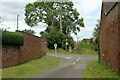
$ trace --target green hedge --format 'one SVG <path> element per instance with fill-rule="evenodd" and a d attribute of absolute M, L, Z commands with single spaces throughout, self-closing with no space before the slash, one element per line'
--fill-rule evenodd
<path fill-rule="evenodd" d="M 23 35 L 21 33 L 17 32 L 2 32 L 2 44 L 5 45 L 11 45 L 22 46 L 23 44 Z"/>

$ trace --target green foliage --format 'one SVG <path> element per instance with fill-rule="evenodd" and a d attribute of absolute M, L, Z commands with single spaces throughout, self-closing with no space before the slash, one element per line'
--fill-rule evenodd
<path fill-rule="evenodd" d="M 95 80 L 97 80 L 98 78 L 103 78 L 103 80 L 112 80 L 115 79 L 115 80 L 120 80 L 120 75 L 116 73 L 116 72 L 111 69 L 111 68 L 103 64 L 100 63 L 98 63 L 98 61 L 93 61 L 88 64 L 86 69 L 83 75 L 83 78 L 97 78 Z M 112 78 L 114 78 L 112 79 Z M 105 79 L 104 79 L 105 78 Z"/>
<path fill-rule="evenodd" d="M 24 29 L 26 30 L 22 30 L 23 32 L 33 35 L 35 34 L 34 30 L 28 29 Z"/>
<path fill-rule="evenodd" d="M 97 55 L 97 53 L 93 48 L 94 45 L 92 44 L 88 44 L 80 42 L 78 45 L 78 48 L 76 50 L 72 50 L 72 52 L 70 52 L 60 48 L 58 50 L 57 48 L 57 53 L 62 54 L 75 54 L 88 55 Z M 55 50 L 53 49 L 48 49 L 48 51 L 47 49 L 48 53 L 55 53 Z"/>
<path fill-rule="evenodd" d="M 2 17 L 0 15 L 0 23 L 2 23 L 4 21 Z"/>
<path fill-rule="evenodd" d="M 56 29 L 51 29 L 51 30 L 47 37 L 48 43 L 48 48 L 53 49 L 54 48 L 54 44 L 57 43 L 59 49 L 60 47 L 61 49 L 62 43 L 62 42 L 65 38 L 64 34 L 61 32 L 54 30 Z"/>
<path fill-rule="evenodd" d="M 95 51 L 99 52 L 98 53 L 98 59 L 100 63 L 100 20 L 98 18 L 96 26 L 94 29 L 93 34 L 94 43 L 93 41 Z"/>
<path fill-rule="evenodd" d="M 8 31 L 4 32 L 3 30 L 2 35 L 2 44 L 5 45 L 11 45 L 22 46 L 23 44 L 23 35 L 17 32 L 6 32 Z"/>
<path fill-rule="evenodd" d="M 84 19 L 81 17 L 80 19 L 79 15 L 80 15 L 77 11 L 77 10 L 72 7 L 74 6 L 72 1 L 68 2 L 61 2 L 63 3 L 57 2 L 50 2 L 42 1 L 44 2 L 35 1 L 37 2 L 27 4 L 25 8 L 25 22 L 26 22 L 28 26 L 32 27 L 38 25 L 39 22 L 42 22 L 47 24 L 48 26 L 45 31 L 44 31 L 40 33 L 42 37 L 42 38 L 46 38 L 48 43 L 48 48 L 53 49 L 54 47 L 54 43 L 57 43 L 58 44 L 58 48 L 62 48 L 65 49 L 66 41 L 66 37 L 68 40 L 69 46 L 67 46 L 67 47 L 71 46 L 73 49 L 74 45 L 74 41 L 72 37 L 71 38 L 70 33 L 74 33 L 76 34 L 80 31 L 80 27 L 84 27 Z M 51 29 L 55 28 L 54 29 L 54 30 Z M 62 32 L 59 31 L 63 30 L 62 31 Z M 62 30 L 61 28 L 62 25 Z"/>
<path fill-rule="evenodd" d="M 96 51 L 94 49 L 95 47 L 96 46 L 91 43 L 89 44 L 83 42 L 79 42 L 78 44 L 78 48 L 77 48 L 76 52 L 80 54 L 91 55 L 96 55 Z"/>
<path fill-rule="evenodd" d="M 97 22 L 96 26 L 94 30 L 94 33 L 93 34 L 96 41 L 97 42 L 99 42 L 100 32 L 100 20 L 97 20 Z"/>
<path fill-rule="evenodd" d="M 66 29 L 68 32 L 69 33 L 74 32 L 76 35 L 76 31 L 80 31 L 80 27 L 84 27 L 83 18 L 79 18 L 79 14 L 80 15 L 77 11 L 77 10 L 73 8 L 74 4 L 73 6 L 73 2 L 69 1 L 71 2 L 61 2 L 63 3 L 57 2 L 44 2 L 46 1 L 41 2 L 37 1 L 37 2 L 27 4 L 25 8 L 25 21 L 27 24 L 28 25 L 32 27 L 38 25 L 39 22 L 43 22 L 47 24 L 48 26 L 46 30 L 46 32 L 49 32 L 51 28 L 52 27 L 56 28 L 59 32 L 61 30 L 60 27 L 60 15 L 62 20 L 61 22 L 63 27 L 62 26 L 62 31 L 65 35 L 66 33 Z"/>
<path fill-rule="evenodd" d="M 20 65 L 7 68 L 3 68 L 2 71 L 2 78 L 26 78 L 35 76 L 44 72 L 54 67 L 59 63 L 62 61 L 59 59 L 54 57 L 44 56 L 44 57 L 30 61 L 23 64 L 20 64 Z M 22 79 L 11 79 L 14 80 L 24 80 Z"/>
<path fill-rule="evenodd" d="M 94 46 L 92 43 L 88 44 L 83 42 L 79 42 L 78 45 L 78 49 L 89 48 L 93 49 L 93 45 Z"/>
<path fill-rule="evenodd" d="M 79 41 L 78 47 L 79 49 L 86 48 L 90 48 L 91 45 L 86 43 L 80 42 Z"/>
<path fill-rule="evenodd" d="M 99 43 L 100 33 L 100 20 L 97 20 L 97 22 L 96 27 L 95 27 L 93 32 L 93 36 L 95 40 L 95 43 Z"/>
<path fill-rule="evenodd" d="M 8 30 L 10 27 L 6 28 L 0 28 L 1 33 L 3 30 L 4 32 L 8 31 Z"/>
<path fill-rule="evenodd" d="M 69 47 L 70 45 L 73 49 L 74 45 L 73 46 L 74 42 L 74 41 L 72 37 L 71 36 L 67 36 L 60 31 L 55 30 L 57 29 L 51 28 L 50 32 L 49 33 L 45 33 L 41 35 L 42 38 L 46 38 L 47 40 L 48 46 L 47 44 L 48 48 L 53 49 L 54 49 L 54 44 L 57 43 L 58 47 L 58 48 L 62 48 L 65 49 L 66 43 L 66 37 L 68 39 Z"/>
<path fill-rule="evenodd" d="M 100 52 L 99 49 L 100 51 L 99 46 L 100 32 L 100 20 L 98 18 L 97 23 L 95 29 L 94 27 L 93 36 L 94 42 L 93 43 L 95 51 L 98 51 L 98 54 Z"/>

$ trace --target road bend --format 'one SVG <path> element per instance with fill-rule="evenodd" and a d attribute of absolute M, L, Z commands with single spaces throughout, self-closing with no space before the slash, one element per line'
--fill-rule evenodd
<path fill-rule="evenodd" d="M 62 59 L 62 61 L 59 65 L 54 68 L 47 71 L 41 74 L 36 75 L 34 78 L 82 78 L 82 75 L 85 69 L 86 69 L 86 65 L 87 65 L 89 61 L 94 60 L 98 59 L 97 58 L 97 56 L 90 56 L 86 55 L 72 54 L 56 54 L 48 53 L 47 56 L 57 57 L 58 58 Z"/>

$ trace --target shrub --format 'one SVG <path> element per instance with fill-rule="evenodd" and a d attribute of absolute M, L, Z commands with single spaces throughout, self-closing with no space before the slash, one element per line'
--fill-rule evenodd
<path fill-rule="evenodd" d="M 3 30 L 2 35 L 2 44 L 5 45 L 11 45 L 22 46 L 23 44 L 23 35 L 21 33 L 17 32 L 4 32 Z"/>
<path fill-rule="evenodd" d="M 51 28 L 49 33 L 42 33 L 41 37 L 44 38 L 48 39 L 47 40 L 47 47 L 50 49 L 54 49 L 54 44 L 57 43 L 58 47 L 56 48 L 60 48 L 65 49 L 66 47 L 66 41 L 66 37 L 68 40 L 69 46 L 67 46 L 68 47 L 71 46 L 73 49 L 74 45 L 74 41 L 73 38 L 69 35 L 66 36 L 65 34 L 60 31 L 57 31 L 57 29 Z M 68 48 L 67 48 L 67 49 L 68 49 Z"/>

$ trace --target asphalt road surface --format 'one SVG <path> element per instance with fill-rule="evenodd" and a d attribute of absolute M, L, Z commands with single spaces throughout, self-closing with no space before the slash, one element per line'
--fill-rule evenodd
<path fill-rule="evenodd" d="M 59 65 L 52 69 L 41 74 L 39 74 L 33 78 L 82 78 L 82 75 L 84 71 L 86 68 L 87 63 L 92 60 L 96 60 L 97 58 L 97 56 L 87 56 L 75 54 L 47 54 L 48 56 L 52 56 L 62 59 L 62 61 Z"/>

